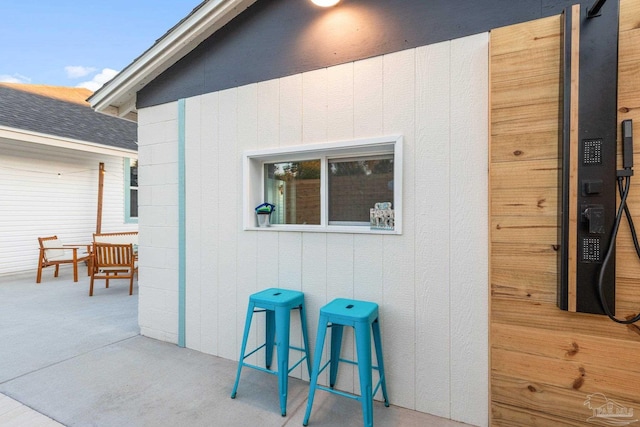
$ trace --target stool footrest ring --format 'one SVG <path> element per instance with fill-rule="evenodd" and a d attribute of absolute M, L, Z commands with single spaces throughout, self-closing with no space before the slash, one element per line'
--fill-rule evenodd
<path fill-rule="evenodd" d="M 339 395 L 357 400 L 359 400 L 363 397 L 354 393 L 349 393 L 337 390 L 318 384 L 317 383 L 316 388 L 322 390 Z M 380 378 L 372 392 L 372 397 L 375 396 L 380 387 L 382 383 L 382 378 Z M 388 402 L 385 401 L 385 406 L 388 406 Z M 320 369 L 319 373 L 323 371 Z"/>
<path fill-rule="evenodd" d="M 355 361 L 341 358 L 340 357 L 339 362 L 342 362 L 357 366 L 359 364 Z M 372 366 L 373 371 L 374 370 L 376 370 L 379 372 L 380 370 L 378 366 Z"/>
<path fill-rule="evenodd" d="M 338 395 L 349 398 L 355 400 L 361 400 L 362 396 L 357 395 L 333 389 L 320 385 L 316 385 L 316 388 L 322 390 Z"/>
<path fill-rule="evenodd" d="M 242 365 L 251 368 L 261 371 L 273 374 L 277 374 L 277 371 L 273 371 L 265 368 L 248 363 L 244 362 L 244 360 L 266 346 L 266 344 L 262 344 L 262 345 L 258 347 L 249 353 L 244 356 L 242 363 Z M 293 370 L 305 360 L 307 359 L 306 354 L 292 366 L 288 369 L 287 374 L 289 374 Z M 293 346 L 288 347 L 293 350 L 296 350 L 302 352 L 306 351 L 302 348 L 297 347 Z"/>
<path fill-rule="evenodd" d="M 289 374 L 291 372 L 306 359 L 306 355 L 304 356 L 292 366 L 288 369 L 287 374 Z"/>
<path fill-rule="evenodd" d="M 360 396 L 354 394 L 350 394 L 326 387 L 325 386 L 317 385 L 316 388 L 323 390 L 340 395 L 345 397 L 349 397 L 357 400 L 360 399 Z M 384 379 L 384 375 L 381 375 L 374 389 L 373 388 L 372 396 L 375 396 L 381 385 Z M 324 371 L 330 364 L 332 360 L 328 360 L 319 370 L 318 375 Z M 357 365 L 357 363 L 353 361 L 345 359 L 340 358 L 339 361 L 349 363 L 353 365 Z M 379 372 L 380 372 L 379 368 L 376 366 L 371 367 Z M 388 406 L 388 402 L 386 400 L 384 405 Z"/>
<path fill-rule="evenodd" d="M 266 342 L 265 344 L 263 344 L 252 351 L 244 356 L 243 359 L 243 360 L 252 355 L 258 351 L 266 346 Z"/>
<path fill-rule="evenodd" d="M 243 361 L 242 366 L 255 369 L 269 374 L 276 375 L 277 375 L 278 372 L 277 371 L 273 371 L 259 366 L 244 362 Z"/>

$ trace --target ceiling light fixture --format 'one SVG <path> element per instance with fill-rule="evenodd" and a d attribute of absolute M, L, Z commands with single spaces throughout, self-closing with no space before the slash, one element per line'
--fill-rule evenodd
<path fill-rule="evenodd" d="M 330 7 L 335 5 L 340 1 L 338 0 L 311 0 L 313 3 L 321 7 Z"/>

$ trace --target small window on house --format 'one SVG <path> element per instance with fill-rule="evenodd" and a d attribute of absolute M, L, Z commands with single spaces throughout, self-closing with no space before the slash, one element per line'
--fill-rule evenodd
<path fill-rule="evenodd" d="M 137 222 L 138 216 L 138 163 L 137 159 L 132 159 L 126 158 L 124 170 L 125 174 L 125 222 Z"/>
<path fill-rule="evenodd" d="M 276 206 L 270 217 L 271 229 L 281 231 L 309 231 L 401 234 L 402 137 L 397 136 L 362 140 L 246 152 L 244 158 L 245 187 L 244 192 L 244 229 L 258 229 L 254 208 L 264 202 L 270 203 Z M 384 224 L 380 222 L 380 215 L 386 215 Z"/>
<path fill-rule="evenodd" d="M 264 164 L 264 177 L 265 199 L 279 207 L 271 215 L 270 220 L 272 224 L 320 224 L 320 160 L 309 160 L 307 161 L 268 163 Z"/>

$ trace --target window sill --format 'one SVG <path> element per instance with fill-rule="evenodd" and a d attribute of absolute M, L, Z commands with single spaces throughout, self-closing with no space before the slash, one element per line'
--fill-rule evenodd
<path fill-rule="evenodd" d="M 268 227 L 244 227 L 245 231 L 297 232 L 335 233 L 365 234 L 386 235 L 402 235 L 401 231 L 397 229 L 391 230 L 372 229 L 366 226 L 325 226 L 319 225 L 315 226 L 311 225 L 272 225 Z"/>

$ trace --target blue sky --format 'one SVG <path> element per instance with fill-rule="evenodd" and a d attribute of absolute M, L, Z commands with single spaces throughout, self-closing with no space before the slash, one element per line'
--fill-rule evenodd
<path fill-rule="evenodd" d="M 94 90 L 130 63 L 202 1 L 198 0 L 0 0 L 0 14 L 2 21 L 0 28 L 0 82 L 12 82 L 61 86 L 82 86 Z"/>

